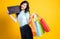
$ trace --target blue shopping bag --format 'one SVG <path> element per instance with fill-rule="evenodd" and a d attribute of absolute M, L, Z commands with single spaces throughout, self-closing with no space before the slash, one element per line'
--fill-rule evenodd
<path fill-rule="evenodd" d="M 40 23 L 40 22 L 37 16 L 35 14 L 34 16 L 34 22 L 36 29 L 37 36 L 41 36 L 44 32 L 44 31 L 41 24 Z"/>

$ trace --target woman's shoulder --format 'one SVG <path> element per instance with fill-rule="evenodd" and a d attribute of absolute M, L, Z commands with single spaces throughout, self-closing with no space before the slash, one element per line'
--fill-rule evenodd
<path fill-rule="evenodd" d="M 28 13 L 27 11 L 26 16 L 29 17 L 30 15 L 29 11 Z"/>
<path fill-rule="evenodd" d="M 31 13 L 27 12 L 26 11 L 26 15 L 29 15 Z"/>

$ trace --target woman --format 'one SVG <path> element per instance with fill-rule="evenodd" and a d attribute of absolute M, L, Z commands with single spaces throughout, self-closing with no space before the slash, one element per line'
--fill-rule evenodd
<path fill-rule="evenodd" d="M 20 13 L 16 14 L 16 20 L 11 14 L 10 16 L 14 21 L 15 23 L 17 20 L 20 26 L 20 28 L 22 39 L 33 39 L 33 37 L 32 33 L 31 28 L 30 28 L 28 23 L 30 22 L 30 18 L 29 9 L 29 3 L 27 1 L 23 1 L 20 5 Z"/>

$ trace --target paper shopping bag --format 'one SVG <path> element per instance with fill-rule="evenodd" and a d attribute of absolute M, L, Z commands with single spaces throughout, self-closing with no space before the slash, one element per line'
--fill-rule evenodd
<path fill-rule="evenodd" d="M 17 5 L 15 6 L 8 6 L 7 9 L 9 10 L 7 10 L 9 14 L 15 14 L 20 12 L 19 6 Z"/>
<path fill-rule="evenodd" d="M 34 24 L 34 18 L 31 18 L 31 20 L 29 24 L 32 31 L 33 36 L 36 36 L 36 28 Z"/>
<path fill-rule="evenodd" d="M 43 28 L 46 32 L 49 32 L 50 30 L 47 24 L 43 18 L 41 18 L 40 22 Z"/>
<path fill-rule="evenodd" d="M 44 31 L 41 24 L 40 23 L 40 22 L 37 16 L 34 16 L 35 21 L 34 21 L 36 28 L 37 36 L 41 36 L 44 32 Z"/>
<path fill-rule="evenodd" d="M 40 20 L 40 23 L 45 31 L 47 32 L 51 31 L 50 30 L 46 22 L 42 17 L 37 14 L 36 14 Z"/>

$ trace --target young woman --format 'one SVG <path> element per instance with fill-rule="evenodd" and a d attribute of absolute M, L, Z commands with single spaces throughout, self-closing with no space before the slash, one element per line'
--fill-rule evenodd
<path fill-rule="evenodd" d="M 14 21 L 15 23 L 17 20 L 20 26 L 20 28 L 22 39 L 33 39 L 33 37 L 32 33 L 31 28 L 30 28 L 28 23 L 30 22 L 30 18 L 29 9 L 29 3 L 27 1 L 23 1 L 20 5 L 20 11 L 17 15 L 16 13 L 16 20 L 11 14 L 10 16 Z"/>

